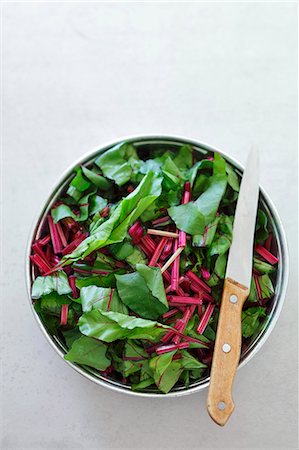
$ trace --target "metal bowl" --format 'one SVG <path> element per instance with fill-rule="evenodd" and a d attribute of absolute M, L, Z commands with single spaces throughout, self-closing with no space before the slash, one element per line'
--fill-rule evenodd
<path fill-rule="evenodd" d="M 182 137 L 174 136 L 150 136 L 136 136 L 126 137 L 99 147 L 86 154 L 72 165 L 62 176 L 41 209 L 29 238 L 26 256 L 26 268 L 27 290 L 32 311 L 45 337 L 58 354 L 63 358 L 66 352 L 65 344 L 56 337 L 50 334 L 40 319 L 33 306 L 31 296 L 31 286 L 34 279 L 34 274 L 29 257 L 33 241 L 38 238 L 41 232 L 45 218 L 50 208 L 72 177 L 74 168 L 79 164 L 91 163 L 98 155 L 106 151 L 115 145 L 123 141 L 134 143 L 137 148 L 155 146 L 178 148 L 184 144 L 189 144 L 198 152 L 205 154 L 216 151 L 220 153 L 237 171 L 242 176 L 243 166 L 220 150 L 203 143 Z M 271 303 L 270 310 L 261 329 L 242 353 L 240 361 L 239 368 L 245 365 L 260 349 L 268 338 L 276 323 L 282 308 L 286 292 L 289 268 L 289 260 L 285 233 L 277 211 L 265 190 L 260 185 L 260 204 L 266 214 L 276 242 L 279 260 L 276 277 L 274 298 Z M 97 371 L 66 361 L 75 370 L 88 379 L 100 385 L 111 389 L 115 391 L 143 397 L 176 397 L 200 391 L 209 385 L 209 376 L 197 382 L 192 383 L 188 389 L 179 386 L 166 395 L 150 389 L 146 392 L 140 392 L 132 391 L 130 387 L 120 382 L 103 377 Z"/>

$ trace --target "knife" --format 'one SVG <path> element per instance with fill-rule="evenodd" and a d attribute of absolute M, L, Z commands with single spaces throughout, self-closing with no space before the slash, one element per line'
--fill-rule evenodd
<path fill-rule="evenodd" d="M 242 178 L 234 220 L 232 244 L 230 248 L 223 291 L 212 363 L 207 404 L 207 410 L 212 419 L 220 426 L 224 426 L 234 410 L 234 403 L 232 397 L 232 385 L 240 358 L 242 337 L 241 330 L 241 314 L 243 305 L 249 294 L 252 272 L 253 244 L 259 192 L 259 159 L 257 150 L 253 148 L 249 154 L 245 170 Z"/>

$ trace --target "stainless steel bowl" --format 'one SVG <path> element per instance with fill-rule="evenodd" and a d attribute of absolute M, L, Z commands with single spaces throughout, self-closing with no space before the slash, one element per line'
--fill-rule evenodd
<path fill-rule="evenodd" d="M 73 175 L 73 169 L 79 164 L 83 164 L 94 161 L 95 157 L 122 141 L 132 142 L 137 148 L 152 145 L 171 146 L 174 150 L 184 144 L 189 144 L 197 151 L 203 154 L 216 151 L 223 155 L 227 161 L 237 169 L 238 173 L 242 174 L 243 170 L 242 165 L 220 150 L 203 143 L 182 137 L 174 136 L 150 136 L 134 136 L 122 138 L 99 147 L 86 154 L 72 165 L 62 176 L 52 191 L 49 197 L 44 204 L 40 212 L 30 235 L 26 255 L 26 268 L 27 290 L 30 304 L 34 315 L 45 337 L 58 354 L 63 358 L 66 351 L 64 343 L 48 332 L 33 307 L 31 296 L 31 287 L 34 276 L 29 257 L 32 243 L 40 235 L 44 220 L 50 208 Z M 275 293 L 270 312 L 261 330 L 242 354 L 239 368 L 245 365 L 260 349 L 268 338 L 276 323 L 282 308 L 286 292 L 289 268 L 289 260 L 285 233 L 277 211 L 265 190 L 260 185 L 260 201 L 263 208 L 266 213 L 276 241 L 279 260 L 275 288 Z M 85 368 L 73 363 L 65 361 L 75 370 L 88 379 L 100 385 L 120 392 L 142 397 L 176 397 L 197 392 L 207 387 L 209 383 L 209 377 L 194 383 L 188 388 L 180 387 L 165 395 L 156 391 L 140 392 L 132 391 L 130 387 L 119 382 L 105 378 L 94 370 Z"/>

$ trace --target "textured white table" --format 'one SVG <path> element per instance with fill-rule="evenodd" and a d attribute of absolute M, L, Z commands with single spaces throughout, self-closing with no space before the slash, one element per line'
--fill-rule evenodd
<path fill-rule="evenodd" d="M 3 216 L 2 339 L 1 352 L 3 359 L 2 392 L 2 449 L 177 448 L 252 448 L 274 449 L 297 448 L 297 378 L 297 224 L 296 220 L 297 160 L 296 120 L 297 70 L 296 3 L 162 3 L 114 3 L 14 4 L 3 4 L 3 175 L 4 203 Z M 32 316 L 26 295 L 24 277 L 24 252 L 29 229 L 40 205 L 63 170 L 84 152 L 110 139 L 137 133 L 170 133 L 190 136 L 219 147 L 244 163 L 251 142 L 257 143 L 261 151 L 261 180 L 280 212 L 288 236 L 291 260 L 291 276 L 285 306 L 275 330 L 258 355 L 238 373 L 234 388 L 236 410 L 225 428 L 220 430 L 208 417 L 205 408 L 206 392 L 177 399 L 149 399 L 135 398 L 111 392 L 84 379 L 65 364 L 47 344 Z"/>

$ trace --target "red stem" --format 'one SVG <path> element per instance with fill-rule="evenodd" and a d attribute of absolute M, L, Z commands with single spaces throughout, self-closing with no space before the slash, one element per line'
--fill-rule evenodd
<path fill-rule="evenodd" d="M 65 325 L 67 324 L 68 308 L 68 304 L 63 304 L 61 310 L 61 316 L 60 325 Z"/>
<path fill-rule="evenodd" d="M 168 311 L 161 316 L 165 319 L 166 319 L 175 315 L 176 315 L 179 310 L 177 308 L 173 308 L 175 309 L 172 309 Z"/>
<path fill-rule="evenodd" d="M 84 233 L 82 234 L 71 242 L 71 243 L 64 248 L 62 252 L 62 255 L 66 255 L 69 253 L 70 253 L 75 250 L 78 246 L 88 235 L 88 233 Z"/>
<path fill-rule="evenodd" d="M 200 288 L 209 293 L 211 292 L 211 288 L 198 277 L 190 270 L 189 269 L 186 275 L 190 280 L 191 281 L 200 287 Z"/>
<path fill-rule="evenodd" d="M 199 298 L 190 297 L 184 296 L 186 297 L 180 296 L 173 296 L 171 295 L 166 297 L 170 305 L 172 306 L 176 306 L 176 304 L 195 305 L 196 305 L 200 304 L 202 300 Z"/>
<path fill-rule="evenodd" d="M 271 234 L 270 233 L 267 239 L 264 244 L 265 249 L 270 252 L 271 252 L 271 247 L 273 235 Z"/>
<path fill-rule="evenodd" d="M 48 215 L 48 221 L 51 238 L 53 249 L 55 254 L 63 252 L 62 251 L 62 245 L 61 240 L 59 235 L 55 224 L 51 215 Z"/>
<path fill-rule="evenodd" d="M 179 276 L 180 256 L 179 254 L 176 259 L 174 261 L 172 265 L 171 274 L 171 287 L 173 291 L 176 291 L 178 289 L 179 283 L 178 285 Z M 173 248 L 173 252 L 177 251 L 178 247 L 178 240 L 176 239 L 174 239 Z"/>
<path fill-rule="evenodd" d="M 278 258 L 271 253 L 265 248 L 262 245 L 258 244 L 255 247 L 255 251 L 266 260 L 269 264 L 273 265 L 276 264 L 279 260 Z"/>
<path fill-rule="evenodd" d="M 167 237 L 163 237 L 160 241 L 148 265 L 153 267 L 154 266 L 155 266 L 163 250 L 165 245 L 168 240 L 168 238 Z"/>
<path fill-rule="evenodd" d="M 67 246 L 67 242 L 64 232 L 60 223 L 58 223 L 60 222 L 56 223 L 56 228 L 60 239 L 63 247 L 66 247 Z"/>
<path fill-rule="evenodd" d="M 156 353 L 159 355 L 169 352 L 171 352 L 180 349 L 185 349 L 189 347 L 189 343 L 187 342 L 184 342 L 176 344 L 172 344 L 161 346 L 156 348 Z"/>
<path fill-rule="evenodd" d="M 152 221 L 152 225 L 155 226 L 153 225 L 158 225 L 168 221 L 170 220 L 170 217 L 168 216 L 164 216 L 162 217 L 161 217 Z"/>
<path fill-rule="evenodd" d="M 214 310 L 215 306 L 214 304 L 209 304 L 206 309 L 203 315 L 197 328 L 197 332 L 202 335 L 205 330 L 211 317 Z"/>
<path fill-rule="evenodd" d="M 73 298 L 78 298 L 79 296 L 79 291 L 77 287 L 76 286 L 76 277 L 73 275 L 72 275 L 68 277 L 69 284 L 72 290 L 72 294 Z"/>

